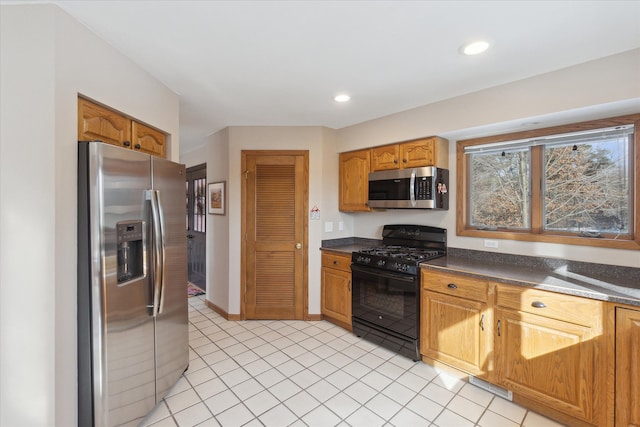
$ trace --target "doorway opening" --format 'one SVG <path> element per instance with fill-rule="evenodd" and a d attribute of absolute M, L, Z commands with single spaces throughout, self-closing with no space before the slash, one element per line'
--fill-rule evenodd
<path fill-rule="evenodd" d="M 188 267 L 188 281 L 206 291 L 206 164 L 201 164 L 187 169 L 186 184 L 186 217 L 187 239 Z"/>

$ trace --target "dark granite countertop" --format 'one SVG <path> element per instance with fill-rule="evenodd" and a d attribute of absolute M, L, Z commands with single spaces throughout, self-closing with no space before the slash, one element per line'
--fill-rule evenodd
<path fill-rule="evenodd" d="M 366 248 L 382 246 L 382 240 L 354 237 L 350 237 L 348 238 L 344 238 L 327 240 L 323 240 L 322 243 L 321 250 L 329 250 L 337 252 L 351 253 Z"/>
<path fill-rule="evenodd" d="M 601 264 L 579 262 L 556 259 L 493 253 L 453 248 L 448 248 L 448 256 L 423 263 L 420 267 L 458 273 L 472 277 L 483 278 L 502 283 L 524 286 L 594 299 L 640 306 L 640 268 L 624 267 Z"/>

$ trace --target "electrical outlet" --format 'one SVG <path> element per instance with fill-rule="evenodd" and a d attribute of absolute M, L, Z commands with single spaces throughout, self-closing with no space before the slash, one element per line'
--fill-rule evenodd
<path fill-rule="evenodd" d="M 493 240 L 485 239 L 484 242 L 484 247 L 491 248 L 498 248 L 498 242 L 497 240 Z"/>
<path fill-rule="evenodd" d="M 344 229 L 344 223 L 343 221 L 339 221 L 338 224 L 338 229 L 339 231 L 343 231 Z"/>

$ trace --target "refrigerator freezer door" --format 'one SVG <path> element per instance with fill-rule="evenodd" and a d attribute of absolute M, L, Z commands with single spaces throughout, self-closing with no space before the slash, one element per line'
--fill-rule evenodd
<path fill-rule="evenodd" d="M 79 171 L 86 174 L 79 177 L 79 210 L 79 223 L 86 227 L 79 227 L 79 252 L 86 250 L 87 254 L 79 255 L 79 260 L 86 258 L 88 267 L 79 267 L 78 291 L 79 377 L 79 390 L 92 389 L 93 402 L 87 402 L 88 397 L 83 392 L 79 393 L 79 425 L 111 426 L 122 425 L 136 425 L 155 407 L 154 336 L 154 320 L 149 314 L 150 294 L 149 267 L 146 262 L 149 258 L 148 204 L 145 200 L 145 191 L 151 187 L 150 156 L 108 145 L 92 142 L 80 147 L 80 162 L 86 161 L 87 166 L 79 166 Z M 144 238 L 142 258 L 145 262 L 141 276 L 135 277 L 131 280 L 118 282 L 118 224 L 142 224 Z M 86 363 L 87 358 L 91 360 L 91 386 L 87 386 Z"/>
<path fill-rule="evenodd" d="M 156 346 L 157 400 L 160 401 L 187 368 L 189 359 L 187 292 L 187 255 L 185 215 L 186 177 L 184 165 L 153 157 L 152 162 L 152 184 L 158 198 L 160 214 L 163 218 L 163 243 L 164 261 L 163 282 L 161 288 L 160 305 L 156 319 Z"/>

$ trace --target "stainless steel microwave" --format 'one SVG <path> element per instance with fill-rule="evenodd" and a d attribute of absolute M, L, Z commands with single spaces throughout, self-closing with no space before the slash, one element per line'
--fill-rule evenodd
<path fill-rule="evenodd" d="M 369 186 L 368 207 L 373 208 L 402 209 L 449 209 L 449 195 L 448 191 L 449 179 L 449 170 L 431 166 L 417 168 L 382 171 L 369 173 Z"/>

